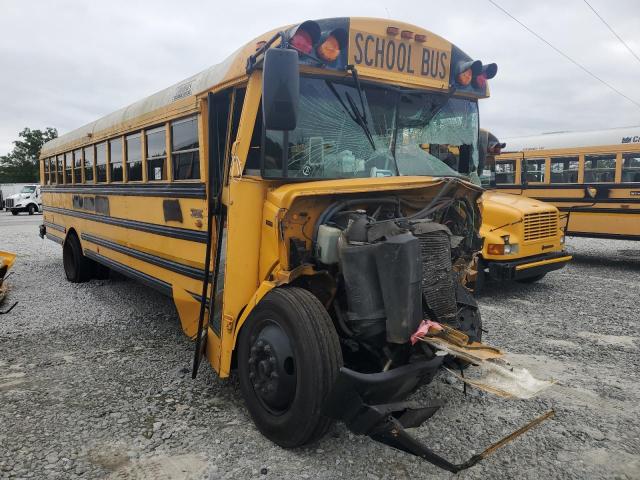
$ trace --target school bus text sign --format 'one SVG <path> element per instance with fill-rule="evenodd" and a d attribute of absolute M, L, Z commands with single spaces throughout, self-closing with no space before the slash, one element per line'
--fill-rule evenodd
<path fill-rule="evenodd" d="M 412 41 L 405 41 L 399 38 L 383 37 L 370 33 L 352 30 L 350 36 L 350 48 L 349 63 L 358 66 L 406 75 L 423 79 L 448 83 L 449 79 L 450 57 L 450 52 Z"/>

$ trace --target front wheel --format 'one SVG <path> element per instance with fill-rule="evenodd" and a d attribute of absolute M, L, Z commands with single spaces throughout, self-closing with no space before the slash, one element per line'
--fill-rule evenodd
<path fill-rule="evenodd" d="M 239 336 L 238 353 L 238 371 L 240 387 L 248 409 L 258 429 L 268 438 L 282 447 L 291 448 L 310 443 L 321 438 L 332 424 L 332 420 L 320 413 L 342 365 L 342 355 L 336 331 L 328 314 L 318 299 L 306 290 L 294 287 L 274 289 L 264 297 L 243 326 Z"/>
<path fill-rule="evenodd" d="M 28 214 L 33 216 L 36 210 L 34 205 L 33 204 L 29 204 L 28 209 Z"/>
<path fill-rule="evenodd" d="M 11 211 L 12 215 L 17 216 L 19 213 L 19 211 L 17 210 L 13 210 Z"/>

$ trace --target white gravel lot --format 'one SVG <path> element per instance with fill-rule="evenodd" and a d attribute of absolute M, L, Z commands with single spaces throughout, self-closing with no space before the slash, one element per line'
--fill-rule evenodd
<path fill-rule="evenodd" d="M 321 442 L 305 449 L 283 450 L 259 435 L 244 406 L 236 380 L 220 381 L 206 364 L 195 382 L 189 376 L 193 345 L 182 334 L 173 301 L 131 280 L 95 280 L 81 285 L 65 281 L 60 246 L 36 236 L 41 217 L 1 213 L 0 218 L 0 249 L 19 253 L 5 307 L 17 300 L 20 304 L 8 315 L 0 315 L 0 478 L 212 478 L 366 478 L 450 478 L 454 476 L 419 459 L 350 433 L 340 424 Z M 473 390 L 464 397 L 460 384 L 444 374 L 414 396 L 420 402 L 445 401 L 445 406 L 414 434 L 450 459 L 460 461 L 552 407 L 557 415 L 474 467 L 457 475 L 461 479 L 511 478 L 550 479 L 640 478 L 640 411 L 638 379 L 640 371 L 640 243 L 570 238 L 567 246 L 576 257 L 569 266 L 533 285 L 488 284 L 480 303 L 488 342 L 507 350 L 540 378 L 555 378 L 558 383 L 533 400 L 502 400 Z"/>

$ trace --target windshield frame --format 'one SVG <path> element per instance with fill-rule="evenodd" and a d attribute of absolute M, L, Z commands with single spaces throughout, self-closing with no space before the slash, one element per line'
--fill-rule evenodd
<path fill-rule="evenodd" d="M 19 193 L 24 194 L 31 194 L 35 192 L 37 188 L 37 186 L 35 185 L 26 185 L 24 186 L 23 186 Z"/>
<path fill-rule="evenodd" d="M 429 123 L 434 119 L 442 108 L 452 99 L 464 100 L 475 104 L 478 117 L 476 127 L 478 140 L 476 144 L 479 152 L 479 141 L 480 123 L 478 103 L 478 99 L 456 94 L 455 90 L 439 91 L 426 88 L 414 88 L 398 86 L 380 81 L 360 79 L 359 83 L 363 89 L 368 86 L 381 89 L 386 89 L 400 94 L 409 95 L 414 94 L 441 95 L 445 101 L 432 115 L 429 119 Z M 348 177 L 342 176 L 328 177 L 310 177 L 288 176 L 288 150 L 283 147 L 281 175 L 265 174 L 265 146 L 267 133 L 263 119 L 259 119 L 254 126 L 260 125 L 260 177 L 266 180 L 284 181 L 290 183 L 348 179 L 357 178 L 380 178 L 378 177 Z M 400 172 L 396 154 L 396 138 L 393 139 L 394 149 L 389 151 L 394 163 L 395 176 L 419 176 L 443 178 L 453 177 L 468 180 L 472 177 L 473 172 L 462 172 L 451 169 L 456 174 L 448 175 L 404 175 Z M 342 84 L 352 88 L 358 89 L 351 76 L 337 76 L 315 73 L 308 74 L 300 75 L 301 79 L 306 78 L 323 80 L 337 84 Z M 290 131 L 282 131 L 283 144 L 288 144 Z M 364 139 L 368 138 L 363 128 L 362 135 Z M 396 103 L 395 113 L 397 117 L 399 108 Z M 360 102 L 356 100 L 356 106 Z M 364 112 L 365 118 L 368 113 Z M 397 132 L 397 121 L 395 127 Z M 351 115 L 347 110 L 346 114 Z M 259 115 L 263 114 L 259 111 Z"/>

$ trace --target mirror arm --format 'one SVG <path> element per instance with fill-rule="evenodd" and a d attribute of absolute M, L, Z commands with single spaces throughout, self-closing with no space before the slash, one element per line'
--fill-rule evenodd
<path fill-rule="evenodd" d="M 249 74 L 260 66 L 264 60 L 264 54 L 272 45 L 279 37 L 281 40 L 280 48 L 288 48 L 288 43 L 284 31 L 279 31 L 269 40 L 265 44 L 258 48 L 256 52 L 247 59 L 246 73 Z"/>

